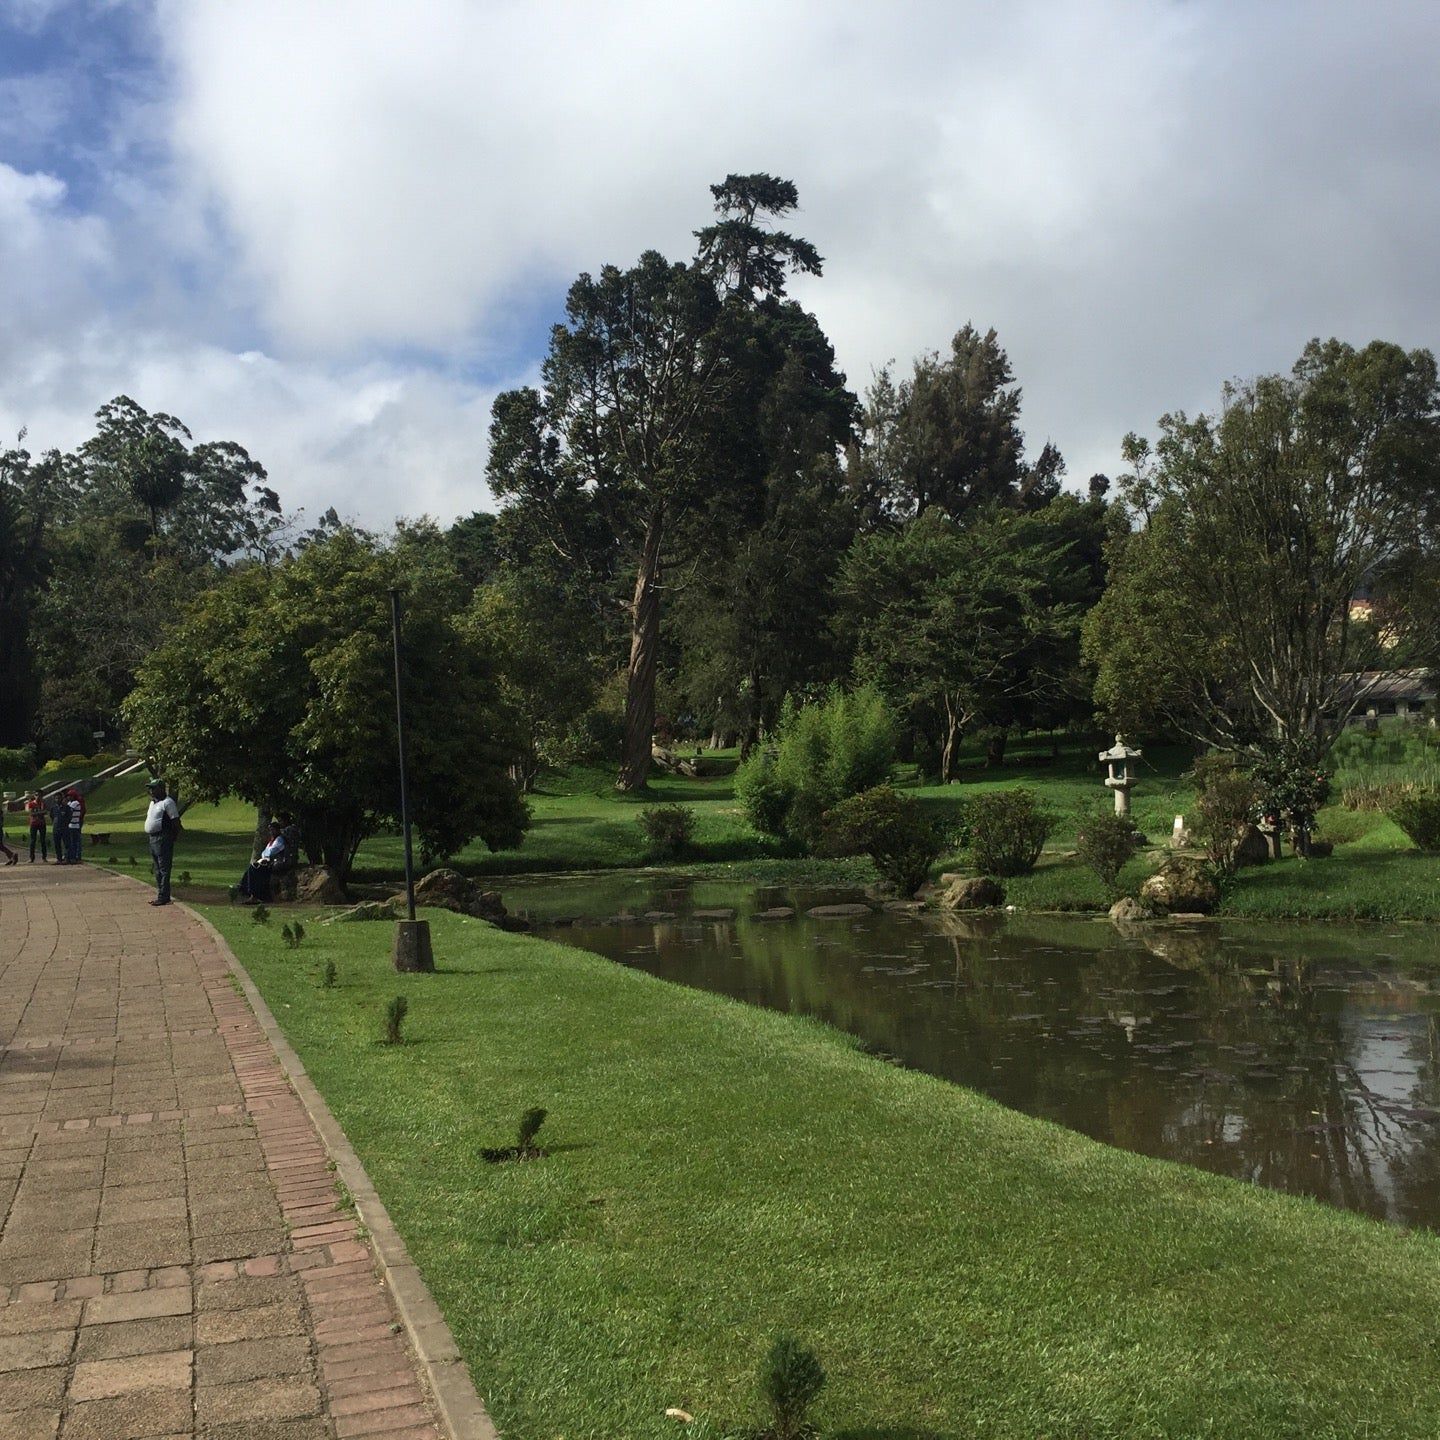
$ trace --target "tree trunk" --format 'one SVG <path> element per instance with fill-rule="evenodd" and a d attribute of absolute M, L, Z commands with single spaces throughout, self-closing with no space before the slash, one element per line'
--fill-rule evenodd
<path fill-rule="evenodd" d="M 985 741 L 986 759 L 985 764 L 987 769 L 999 768 L 1003 765 L 1008 739 L 1008 728 L 1001 728 L 993 731 L 988 734 Z"/>
<path fill-rule="evenodd" d="M 623 757 L 616 786 L 621 792 L 631 793 L 645 789 L 650 769 L 655 713 L 655 695 L 660 625 L 659 581 L 663 512 L 658 510 L 650 517 L 640 558 L 631 609 L 632 635 L 628 669 Z"/>
<path fill-rule="evenodd" d="M 252 859 L 257 858 L 270 839 L 269 828 L 272 817 L 272 811 L 266 806 L 257 806 L 256 819 L 256 826 L 252 846 Z"/>
<path fill-rule="evenodd" d="M 958 722 L 947 718 L 944 729 L 940 762 L 941 782 L 948 785 L 953 782 L 955 775 L 955 762 L 962 730 Z"/>

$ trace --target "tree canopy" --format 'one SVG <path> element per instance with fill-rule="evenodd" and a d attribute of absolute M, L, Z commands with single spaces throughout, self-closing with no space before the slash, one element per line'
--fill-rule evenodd
<path fill-rule="evenodd" d="M 294 811 L 311 854 L 346 876 L 362 839 L 399 817 L 394 708 L 383 699 L 393 693 L 389 588 L 406 586 L 404 676 L 411 810 L 425 856 L 446 856 L 478 837 L 493 849 L 518 845 L 529 819 L 510 772 L 521 753 L 515 722 L 502 699 L 492 652 L 481 634 L 459 623 L 455 575 L 437 564 L 438 547 L 397 542 L 389 547 L 344 528 L 272 568 L 253 567 L 227 576 L 203 595 L 143 665 L 125 710 L 135 744 L 195 800 L 215 800 L 232 794 L 265 809 Z"/>
<path fill-rule="evenodd" d="M 1227 386 L 1218 414 L 1162 416 L 1157 446 L 1129 436 L 1125 450 L 1133 468 L 1120 485 L 1136 529 L 1116 543 L 1112 584 L 1087 622 L 1086 650 L 1097 671 L 1096 702 L 1110 717 L 1136 727 L 1160 722 L 1222 748 L 1254 750 L 1274 743 L 1322 756 L 1379 671 L 1434 653 L 1435 518 L 1440 474 L 1440 417 L 1434 356 L 1377 341 L 1359 349 L 1333 340 L 1310 342 L 1290 373 Z"/>

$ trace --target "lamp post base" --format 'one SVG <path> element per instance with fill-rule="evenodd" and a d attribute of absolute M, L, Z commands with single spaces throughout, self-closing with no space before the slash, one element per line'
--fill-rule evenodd
<path fill-rule="evenodd" d="M 433 973 L 434 965 L 429 920 L 402 920 L 396 922 L 392 956 L 394 969 L 401 972 L 416 972 Z"/>

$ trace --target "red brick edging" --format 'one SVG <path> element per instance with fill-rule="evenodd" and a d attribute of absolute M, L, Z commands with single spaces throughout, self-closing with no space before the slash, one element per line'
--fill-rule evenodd
<path fill-rule="evenodd" d="M 315 1318 L 320 1360 L 341 1435 L 361 1433 L 346 1426 L 335 1385 L 352 1385 L 354 1401 L 398 1419 L 411 1402 L 405 1387 L 411 1373 L 398 1336 L 392 1335 L 383 1291 L 377 1295 L 371 1249 L 450 1440 L 499 1440 L 448 1326 L 360 1160 L 251 978 L 216 927 L 189 906 L 182 906 L 209 934 L 223 962 L 201 967 L 214 1011 L 230 1052 L 288 1223 L 297 1267 L 306 1252 L 318 1249 L 334 1263 L 300 1274 Z M 343 1182 L 370 1237 L 370 1248 L 358 1239 L 358 1220 L 335 1214 L 335 1179 Z M 376 1371 L 376 1348 L 388 1338 L 397 1349 L 397 1365 Z M 416 1412 L 417 1427 L 431 1418 L 428 1413 Z M 228 980 L 233 976 L 244 995 L 236 994 Z"/>

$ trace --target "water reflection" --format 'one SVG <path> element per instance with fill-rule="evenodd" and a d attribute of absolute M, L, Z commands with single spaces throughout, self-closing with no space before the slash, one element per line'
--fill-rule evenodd
<path fill-rule="evenodd" d="M 1114 928 L 1108 922 L 878 913 L 856 918 L 810 918 L 807 908 L 854 895 L 728 890 L 709 884 L 625 877 L 585 883 L 585 909 L 608 918 L 548 926 L 583 896 L 566 881 L 507 894 L 507 904 L 532 914 L 545 933 L 675 981 L 773 1008 L 813 1015 L 858 1036 L 875 1052 L 988 1093 L 1004 1103 L 1131 1150 L 1184 1162 L 1370 1214 L 1440 1228 L 1440 1074 L 1436 1061 L 1440 1000 L 1427 965 L 1433 946 L 1424 932 L 1336 926 Z M 796 907 L 790 919 L 757 918 L 777 905 Z"/>

